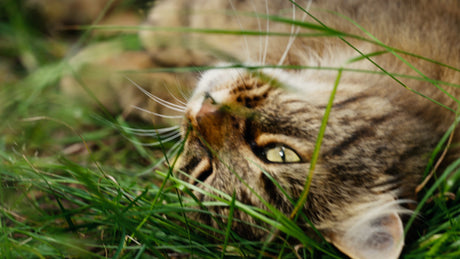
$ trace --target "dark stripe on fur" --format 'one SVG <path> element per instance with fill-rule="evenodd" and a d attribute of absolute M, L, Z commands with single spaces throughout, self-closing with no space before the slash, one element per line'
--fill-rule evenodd
<path fill-rule="evenodd" d="M 401 174 L 401 168 L 405 167 L 406 165 L 405 161 L 410 158 L 423 155 L 423 151 L 419 145 L 418 145 L 404 151 L 403 153 L 399 155 L 399 159 L 384 171 L 384 174 L 389 175 L 396 175 Z"/>
<path fill-rule="evenodd" d="M 265 191 L 268 195 L 268 202 L 271 204 L 284 204 L 285 200 L 275 184 L 263 173 L 261 173 L 261 183 Z"/>
<path fill-rule="evenodd" d="M 353 144 L 358 142 L 364 138 L 373 137 L 375 134 L 375 128 L 380 124 L 390 119 L 394 116 L 394 113 L 390 113 L 383 116 L 371 119 L 367 126 L 362 127 L 355 131 L 347 138 L 330 150 L 324 154 L 325 157 L 338 156 L 343 154 L 346 150 L 348 148 Z"/>
<path fill-rule="evenodd" d="M 342 108 L 347 105 L 350 104 L 352 104 L 361 100 L 370 97 L 366 94 L 362 94 L 360 95 L 355 95 L 347 99 L 337 102 L 333 104 L 333 108 Z M 320 106 L 318 106 L 316 107 L 320 109 L 324 109 L 327 107 L 324 105 Z"/>
<path fill-rule="evenodd" d="M 361 128 L 354 132 L 347 138 L 332 149 L 324 155 L 325 157 L 342 155 L 346 149 L 354 143 L 366 137 L 371 137 L 375 134 L 374 127 L 373 125 Z"/>

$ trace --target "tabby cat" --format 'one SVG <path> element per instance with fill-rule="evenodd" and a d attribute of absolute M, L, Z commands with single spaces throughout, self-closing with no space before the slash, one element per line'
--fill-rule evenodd
<path fill-rule="evenodd" d="M 234 195 L 237 201 L 267 210 L 264 200 L 287 215 L 291 214 L 304 189 L 320 130 L 330 98 L 334 97 L 303 212 L 319 232 L 345 254 L 353 258 L 398 258 L 404 244 L 403 214 L 408 213 L 407 204 L 416 199 L 415 187 L 420 183 L 432 150 L 446 131 L 458 118 L 458 102 L 459 90 L 444 83 L 460 84 L 460 73 L 454 67 L 460 67 L 460 2 L 456 0 L 437 1 L 421 0 L 388 1 L 336 0 L 309 1 L 217 0 L 159 0 L 153 9 L 146 24 L 150 26 L 252 32 L 261 32 L 252 34 L 197 33 L 190 30 L 180 33 L 176 30 L 143 31 L 141 35 L 153 58 L 159 63 L 171 66 L 191 66 L 215 64 L 218 68 L 202 73 L 186 108 L 182 129 L 185 145 L 176 169 L 181 178 L 211 193 Z M 266 239 L 270 233 L 252 226 L 260 222 L 238 209 L 233 217 L 247 223 L 233 223 L 233 231 L 250 239 Z M 208 213 L 193 216 L 208 225 L 218 226 Z M 219 215 L 228 215 L 229 207 L 209 206 L 208 210 Z M 213 201 L 211 197 L 196 190 L 195 195 L 201 201 Z M 307 232 L 312 228 L 305 222 L 299 221 Z M 452 149 L 445 160 L 459 153 Z M 234 63 L 242 66 L 229 68 Z M 452 143 L 458 142 L 456 134 Z"/>

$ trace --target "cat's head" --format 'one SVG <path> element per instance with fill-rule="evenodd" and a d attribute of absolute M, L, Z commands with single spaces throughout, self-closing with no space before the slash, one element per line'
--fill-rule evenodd
<path fill-rule="evenodd" d="M 185 145 L 177 168 L 182 178 L 204 191 L 195 191 L 194 195 L 202 202 L 215 201 L 215 196 L 229 199 L 233 194 L 237 202 L 269 210 L 267 203 L 286 215 L 291 213 L 305 186 L 326 106 L 332 87 L 314 79 L 302 81 L 303 75 L 298 71 L 285 71 L 274 69 L 249 70 L 245 69 L 215 69 L 204 74 L 188 104 L 182 128 Z M 402 179 L 393 172 L 383 170 L 398 170 L 400 165 L 394 165 L 387 153 L 395 143 L 404 144 L 408 136 L 387 136 L 383 129 L 394 131 L 415 122 L 403 116 L 393 119 L 397 112 L 393 106 L 382 98 L 367 95 L 365 91 L 359 95 L 355 95 L 360 86 L 347 87 L 352 81 L 345 82 L 342 93 L 337 99 L 336 107 L 341 107 L 331 113 L 327 130 L 323 138 L 320 155 L 315 168 L 306 202 L 302 211 L 325 238 L 352 257 L 382 256 L 386 258 L 398 257 L 403 244 L 403 230 L 397 197 Z M 253 227 L 249 225 L 261 223 L 242 210 L 236 210 L 234 217 L 246 223 L 235 223 L 232 228 L 239 234 L 254 239 L 262 239 L 268 236 L 270 229 Z M 219 205 L 206 208 L 211 212 L 224 217 L 217 219 L 224 221 L 229 212 L 229 207 Z M 209 225 L 218 226 L 216 218 L 207 213 L 194 215 L 199 220 Z M 299 222 L 308 230 L 307 222 Z M 373 108 L 377 102 L 378 109 Z"/>

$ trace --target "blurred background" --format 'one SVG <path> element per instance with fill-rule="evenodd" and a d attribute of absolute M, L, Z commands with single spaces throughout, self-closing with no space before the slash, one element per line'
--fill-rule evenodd
<path fill-rule="evenodd" d="M 181 112 L 172 110 L 148 97 L 148 93 L 183 107 L 197 73 L 184 73 L 174 70 L 173 65 L 159 62 L 148 49 L 149 39 L 139 37 L 139 31 L 155 1 L 136 0 L 0 0 L 0 258 L 184 258 L 189 257 L 214 258 L 220 254 L 221 258 L 269 256 L 284 258 L 313 257 L 328 254 L 329 258 L 342 255 L 323 240 L 317 247 L 293 247 L 287 242 L 264 243 L 241 239 L 228 232 L 231 238 L 218 244 L 211 244 L 208 240 L 211 231 L 221 232 L 225 229 L 212 229 L 189 220 L 184 216 L 183 197 L 179 195 L 171 173 L 175 157 L 171 152 L 180 149 L 177 126 L 180 122 Z M 430 197 L 423 210 L 424 229 L 406 247 L 406 258 L 423 258 L 446 255 L 455 258 L 459 256 L 459 218 L 460 212 L 458 178 L 446 180 L 442 187 L 430 189 Z M 173 137 L 171 142 L 158 141 L 158 136 L 165 138 Z M 155 116 L 147 111 L 167 116 Z"/>
<path fill-rule="evenodd" d="M 184 99 L 173 86 L 180 84 L 181 76 L 170 73 L 151 73 L 142 71 L 157 67 L 139 39 L 137 27 L 143 23 L 154 1 L 136 0 L 0 0 L 0 19 L 0 258 L 86 257 L 113 256 L 123 251 L 125 237 L 137 228 L 146 214 L 138 213 L 136 217 L 129 213 L 128 207 L 150 208 L 152 199 L 163 204 L 166 199 L 155 192 L 163 182 L 164 176 L 156 174 L 155 170 L 169 170 L 163 156 L 170 145 L 166 143 L 161 147 L 148 145 L 157 140 L 151 129 L 178 124 L 178 120 L 165 119 L 146 113 L 142 109 L 173 115 L 174 113 L 150 99 L 135 86 L 136 84 L 157 96 L 171 99 L 171 93 L 176 91 L 178 98 Z M 136 249 L 123 255 L 130 256 L 146 249 L 137 243 L 127 241 L 126 246 L 133 245 Z M 103 25 L 110 29 L 96 29 L 90 25 Z M 131 26 L 131 29 L 117 30 L 117 26 Z M 134 134 L 131 129 L 135 129 L 148 134 Z M 148 230 L 161 234 L 161 229 Z M 137 199 L 136 205 L 131 204 Z"/>

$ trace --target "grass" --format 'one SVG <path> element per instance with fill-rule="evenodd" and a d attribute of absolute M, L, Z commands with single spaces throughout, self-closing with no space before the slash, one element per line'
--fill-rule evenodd
<path fill-rule="evenodd" d="M 0 258 L 62 258 L 67 257 L 108 258 L 148 258 L 195 257 L 199 258 L 266 257 L 293 258 L 301 257 L 342 258 L 341 254 L 325 241 L 312 240 L 288 217 L 271 208 L 267 212 L 242 204 L 231 195 L 223 195 L 214 202 L 203 204 L 197 208 L 188 205 L 194 204 L 193 197 L 182 195 L 180 191 L 191 194 L 190 189 L 201 190 L 176 178 L 171 169 L 176 157 L 167 155 L 170 142 L 156 148 L 138 144 L 152 141 L 153 137 L 138 135 L 128 128 L 149 129 L 153 126 L 144 120 L 121 115 L 121 110 L 113 112 L 104 108 L 80 74 L 85 64 L 72 63 L 70 54 L 76 47 L 83 48 L 102 43 L 120 43 L 124 50 L 142 51 L 136 35 L 128 33 L 105 35 L 92 34 L 89 28 L 76 34 L 51 36 L 46 34 L 40 24 L 24 15 L 25 8 L 19 1 L 5 0 L 5 8 L 0 11 L 0 62 L 1 67 L 0 106 L 0 215 Z M 437 174 L 438 178 L 423 191 L 424 196 L 419 206 L 424 223 L 423 228 L 410 228 L 411 239 L 403 253 L 403 258 L 455 258 L 460 256 L 460 182 L 459 159 Z M 275 236 L 278 230 L 296 238 L 303 246 L 296 246 L 279 237 L 276 242 L 256 242 L 244 239 L 231 231 L 230 224 L 235 220 L 232 213 L 237 208 L 274 227 L 270 230 Z M 229 206 L 230 215 L 213 215 L 214 219 L 228 218 L 228 222 L 217 229 L 202 225 L 186 217 L 186 213 L 197 210 L 206 213 L 206 206 Z M 62 93 L 61 80 L 70 74 L 78 78 L 85 98 L 70 98 Z M 222 234 L 223 239 L 210 242 L 213 232 Z M 172 69 L 157 68 L 149 71 L 130 71 L 136 73 L 167 71 Z M 324 30 L 324 34 L 337 36 L 337 32 Z M 342 68 L 309 68 L 314 69 L 332 69 L 342 72 Z M 320 31 L 322 26 L 305 24 Z M 276 17 L 268 17 L 281 22 L 290 22 Z M 432 80 L 420 75 L 420 80 Z M 441 86 L 450 82 L 436 82 Z M 443 151 L 439 148 L 432 156 Z M 399 52 L 388 47 L 389 52 Z M 392 74 L 397 78 L 406 76 Z M 181 72 L 178 68 L 171 71 Z"/>

